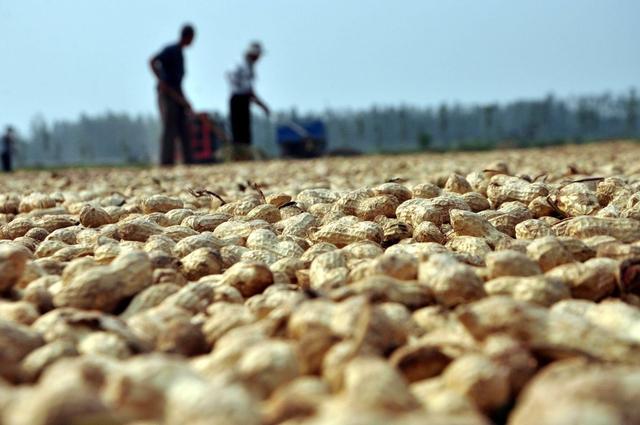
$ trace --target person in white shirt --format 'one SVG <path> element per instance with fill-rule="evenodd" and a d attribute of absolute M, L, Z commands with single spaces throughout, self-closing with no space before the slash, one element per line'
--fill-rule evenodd
<path fill-rule="evenodd" d="M 252 42 L 245 53 L 244 60 L 236 69 L 228 74 L 228 77 L 231 88 L 231 96 L 229 105 L 230 109 L 230 116 L 233 142 L 236 147 L 248 147 L 251 143 L 251 127 L 250 104 L 254 103 L 264 110 L 266 116 L 270 115 L 270 111 L 268 107 L 256 94 L 253 87 L 255 78 L 255 65 L 263 53 L 262 45 L 258 42 Z"/>

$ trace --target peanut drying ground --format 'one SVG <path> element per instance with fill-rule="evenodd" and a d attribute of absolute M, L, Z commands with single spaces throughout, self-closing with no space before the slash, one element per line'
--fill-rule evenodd
<path fill-rule="evenodd" d="M 259 162 L 159 169 L 99 168 L 14 173 L 0 176 L 0 424 L 270 424 L 307 425 L 330 424 L 639 424 L 640 416 L 640 145 L 626 141 L 542 149 Z"/>
<path fill-rule="evenodd" d="M 47 172 L 19 172 L 9 175 L 0 174 L 0 182 L 3 191 L 15 191 L 19 193 L 29 193 L 33 191 L 88 190 L 123 191 L 136 185 L 144 193 L 162 193 L 165 189 L 177 194 L 187 187 L 205 187 L 223 194 L 227 192 L 237 196 L 237 184 L 251 180 L 264 185 L 266 192 L 300 190 L 305 188 L 330 187 L 334 189 L 354 189 L 381 183 L 394 178 L 406 179 L 405 186 L 430 181 L 456 171 L 464 174 L 474 171 L 478 171 L 496 161 L 505 161 L 516 174 L 528 174 L 534 178 L 545 172 L 557 179 L 567 175 L 584 173 L 602 176 L 639 173 L 640 144 L 629 142 L 610 142 L 597 144 L 556 147 L 544 149 L 502 150 L 484 152 L 434 154 L 428 153 L 420 154 L 323 159 L 304 161 L 274 161 L 254 163 L 236 163 L 212 166 L 197 166 L 185 168 L 147 170 L 120 168 L 113 169 L 103 168 Z"/>

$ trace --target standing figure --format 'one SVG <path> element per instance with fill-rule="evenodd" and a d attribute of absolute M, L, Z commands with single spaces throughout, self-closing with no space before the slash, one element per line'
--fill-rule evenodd
<path fill-rule="evenodd" d="M 192 44 L 195 36 L 195 29 L 190 25 L 184 25 L 181 31 L 179 42 L 167 46 L 150 60 L 150 66 L 158 81 L 158 101 L 163 124 L 163 129 L 161 138 L 160 165 L 174 165 L 175 138 L 180 139 L 184 162 L 188 164 L 191 160 L 191 153 L 187 118 L 192 111 L 191 107 L 182 90 L 182 83 L 185 73 L 185 67 L 183 53 L 183 49 Z"/>
<path fill-rule="evenodd" d="M 250 106 L 252 102 L 262 108 L 267 116 L 270 114 L 269 108 L 256 94 L 253 87 L 255 78 L 255 65 L 260 58 L 263 52 L 262 45 L 258 42 L 252 42 L 245 53 L 244 60 L 236 69 L 228 74 L 228 77 L 231 88 L 231 95 L 229 107 L 235 157 L 247 155 L 251 152 L 250 146 L 252 140 Z"/>
<path fill-rule="evenodd" d="M 2 167 L 4 172 L 12 172 L 12 158 L 15 142 L 15 134 L 14 129 L 10 126 L 8 126 L 4 135 L 2 138 L 2 149 L 1 153 L 2 161 Z"/>

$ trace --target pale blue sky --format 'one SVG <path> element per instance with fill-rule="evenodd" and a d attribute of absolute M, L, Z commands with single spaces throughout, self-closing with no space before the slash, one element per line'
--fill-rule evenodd
<path fill-rule="evenodd" d="M 543 96 L 550 92 L 562 95 L 626 90 L 632 86 L 640 87 L 640 1 L 634 0 L 199 0 L 0 0 L 0 126 L 11 122 L 25 131 L 31 118 L 39 112 L 49 119 L 74 118 L 83 112 L 91 114 L 107 110 L 149 113 L 156 113 L 153 81 L 147 63 L 150 56 L 175 38 L 182 23 L 191 21 L 197 28 L 196 44 L 186 52 L 187 72 L 184 89 L 198 110 L 226 110 L 228 90 L 223 74 L 238 62 L 247 43 L 254 38 L 262 40 L 268 52 L 258 69 L 258 91 L 276 111 L 297 106 L 301 111 L 406 104 L 425 106 L 443 102 L 490 102 Z"/>

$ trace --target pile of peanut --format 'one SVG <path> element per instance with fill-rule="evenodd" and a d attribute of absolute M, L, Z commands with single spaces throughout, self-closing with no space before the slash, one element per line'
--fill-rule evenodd
<path fill-rule="evenodd" d="M 640 418 L 640 145 L 619 142 L 552 149 L 261 162 L 167 169 L 105 169 L 22 172 L 0 177 L 0 423 L 6 425 L 124 424 L 337 425 L 637 424 Z"/>

